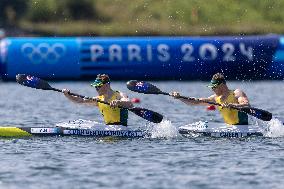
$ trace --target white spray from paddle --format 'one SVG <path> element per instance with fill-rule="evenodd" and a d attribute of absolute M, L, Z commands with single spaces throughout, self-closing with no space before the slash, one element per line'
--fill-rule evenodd
<path fill-rule="evenodd" d="M 152 127 L 150 133 L 151 131 L 151 138 L 175 138 L 179 136 L 179 134 L 177 128 L 173 125 L 172 125 L 171 121 L 167 120 L 165 120 L 158 124 L 156 124 L 153 126 Z"/>
<path fill-rule="evenodd" d="M 272 120 L 267 123 L 267 127 L 268 126 L 265 132 L 264 131 L 264 136 L 267 137 L 283 137 L 284 135 L 284 129 L 283 120 L 279 118 L 273 118 Z"/>

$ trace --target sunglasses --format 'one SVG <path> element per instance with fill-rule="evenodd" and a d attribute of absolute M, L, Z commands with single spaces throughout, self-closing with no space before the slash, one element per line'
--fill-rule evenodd
<path fill-rule="evenodd" d="M 212 90 L 214 90 L 220 85 L 216 85 L 216 86 L 211 87 Z"/>
<path fill-rule="evenodd" d="M 99 90 L 103 85 L 99 86 L 95 86 L 96 90 Z"/>

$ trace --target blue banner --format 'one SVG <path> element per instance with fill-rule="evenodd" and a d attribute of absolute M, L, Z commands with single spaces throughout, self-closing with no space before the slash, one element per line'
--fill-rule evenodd
<path fill-rule="evenodd" d="M 46 79 L 92 79 L 99 73 L 104 73 L 109 74 L 112 79 L 198 79 L 210 79 L 213 74 L 217 72 L 221 72 L 225 74 L 228 79 L 269 79 L 270 72 L 266 71 L 275 63 L 275 54 L 278 47 L 280 37 L 276 35 L 266 35 L 264 36 L 241 36 L 219 37 L 122 37 L 72 38 L 7 38 L 2 40 L 0 45 L 1 59 L 1 70 L 2 78 L 7 79 L 14 79 L 16 74 L 21 73 L 31 74 Z"/>

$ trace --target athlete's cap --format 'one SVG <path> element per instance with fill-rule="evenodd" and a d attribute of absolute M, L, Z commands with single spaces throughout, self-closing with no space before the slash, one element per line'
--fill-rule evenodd
<path fill-rule="evenodd" d="M 108 83 L 110 83 L 110 80 L 108 75 L 104 74 L 98 74 L 95 80 L 91 85 L 91 86 L 96 87 L 100 87 L 105 84 Z"/>
<path fill-rule="evenodd" d="M 207 85 L 207 87 L 214 88 L 223 83 L 225 84 L 226 83 L 225 79 L 221 78 L 216 78 L 218 79 L 212 79 L 209 85 Z"/>

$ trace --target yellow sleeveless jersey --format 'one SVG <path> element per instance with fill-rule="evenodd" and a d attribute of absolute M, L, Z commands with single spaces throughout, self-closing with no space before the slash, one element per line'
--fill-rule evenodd
<path fill-rule="evenodd" d="M 246 113 L 242 112 L 239 111 L 235 109 L 225 108 L 218 106 L 218 108 L 224 119 L 225 123 L 232 125 L 247 125 L 248 123 L 248 117 Z M 215 101 L 220 104 L 227 103 L 238 103 L 238 100 L 235 98 L 234 91 L 230 91 L 229 95 L 228 96 L 225 100 L 221 100 L 221 96 L 215 98 Z"/>
<path fill-rule="evenodd" d="M 121 108 L 115 107 L 117 108 L 111 108 L 109 105 L 101 103 L 98 103 L 98 106 L 99 110 L 103 116 L 104 118 L 105 123 L 109 125 L 122 125 L 127 126 L 128 113 L 127 109 Z M 113 100 L 118 99 L 119 93 L 117 90 L 113 95 L 107 102 L 111 102 Z M 98 97 L 100 101 L 105 101 L 105 97 L 102 95 Z"/>

